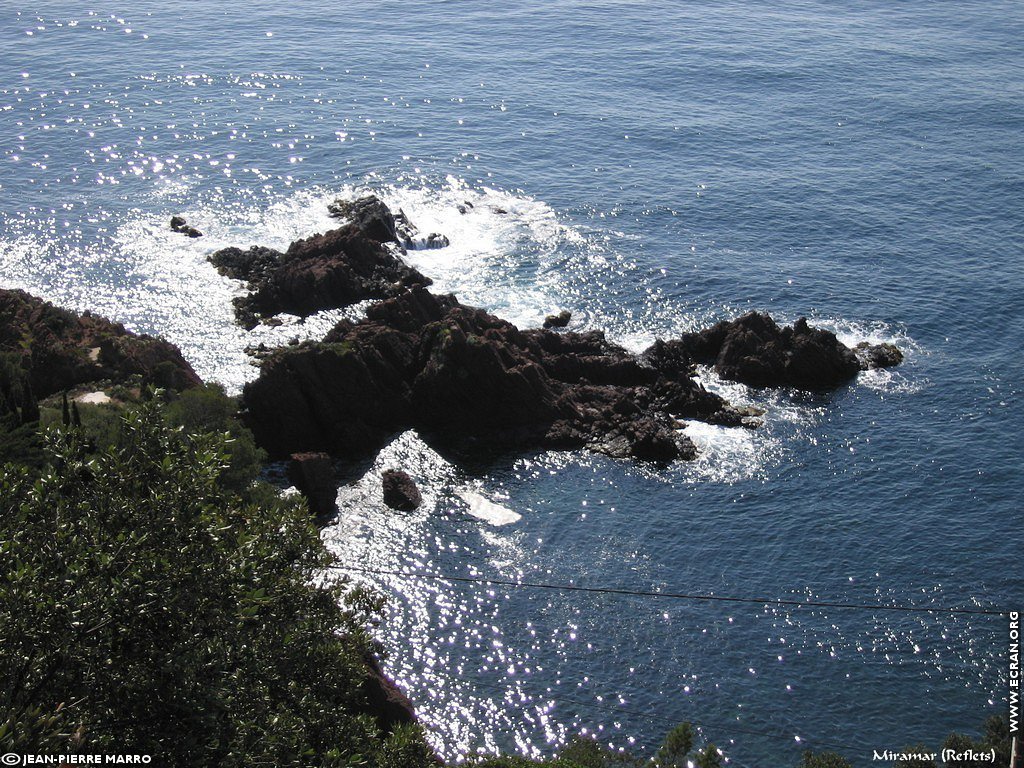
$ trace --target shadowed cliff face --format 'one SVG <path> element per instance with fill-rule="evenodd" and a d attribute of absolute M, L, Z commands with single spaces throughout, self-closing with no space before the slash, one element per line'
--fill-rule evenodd
<path fill-rule="evenodd" d="M 121 383 L 136 375 L 155 385 L 179 390 L 198 385 L 201 381 L 175 345 L 161 339 L 132 333 L 119 324 L 87 312 L 81 315 L 57 307 L 23 291 L 0 289 L 0 351 L 20 354 L 35 394 L 40 398 L 90 382 L 107 381 Z"/>

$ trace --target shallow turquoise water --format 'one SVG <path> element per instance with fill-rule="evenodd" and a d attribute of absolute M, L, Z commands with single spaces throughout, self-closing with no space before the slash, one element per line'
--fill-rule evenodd
<path fill-rule="evenodd" d="M 247 335 L 232 325 L 229 299 L 239 287 L 216 275 L 204 255 L 223 244 L 277 244 L 328 226 L 324 204 L 338 193 L 369 187 L 454 241 L 451 248 L 412 256 L 440 287 L 525 325 L 562 306 L 574 311 L 574 328 L 601 328 L 629 347 L 758 307 L 788 321 L 805 314 L 849 340 L 890 339 L 909 350 L 906 364 L 892 373 L 867 375 L 828 397 L 756 391 L 706 379 L 736 399 L 769 407 L 767 427 L 755 434 L 690 426 L 704 452 L 698 462 L 656 470 L 573 453 L 513 457 L 457 470 L 409 434 L 392 444 L 365 478 L 342 491 L 340 523 L 325 532 L 346 562 L 377 568 L 687 592 L 912 605 L 1008 607 L 1024 604 L 1020 492 L 1022 283 L 1022 12 L 1014 3 L 788 3 L 526 3 L 510 10 L 469 3 L 133 3 L 46 3 L 0 13 L 0 280 L 70 306 L 94 309 L 180 344 L 201 375 L 237 388 L 255 373 L 242 351 L 250 343 L 322 333 L 338 314 Z M 694 718 L 737 765 L 793 765 L 804 745 L 842 747 L 857 764 L 870 763 L 870 750 L 938 739 L 1002 709 L 1006 686 L 1002 619 L 819 609 L 788 609 L 515 590 L 384 575 L 376 580 L 394 596 L 382 633 L 392 651 L 389 667 L 409 689 L 442 752 L 450 756 L 480 749 L 546 750 L 583 727 L 618 746 L 654 744 L 673 722 Z M 397 461 L 428 483 L 426 508 L 408 517 L 386 512 L 375 500 L 376 471 Z M 165 228 L 171 213 L 182 213 L 207 236 L 190 242 Z M 480 498 L 522 515 L 500 527 Z"/>

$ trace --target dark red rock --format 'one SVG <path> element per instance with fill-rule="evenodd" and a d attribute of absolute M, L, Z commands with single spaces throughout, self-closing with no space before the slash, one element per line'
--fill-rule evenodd
<path fill-rule="evenodd" d="M 180 216 L 172 216 L 170 220 L 170 226 L 173 231 L 186 235 L 191 238 L 201 237 L 202 233 L 197 229 L 187 224 L 186 220 Z"/>
<path fill-rule="evenodd" d="M 337 482 L 331 458 L 327 454 L 318 452 L 292 454 L 288 466 L 288 478 L 307 500 L 310 513 L 317 517 L 329 516 L 336 512 Z"/>
<path fill-rule="evenodd" d="M 284 254 L 257 247 L 244 251 L 234 248 L 217 251 L 210 259 L 224 274 L 248 281 L 251 294 L 235 300 L 236 314 L 241 324 L 251 329 L 261 319 L 285 312 L 305 317 L 322 310 L 346 306 L 367 299 L 381 299 L 396 295 L 412 285 L 429 285 L 431 281 L 405 263 L 395 254 L 352 222 L 344 227 L 293 242 Z"/>
<path fill-rule="evenodd" d="M 408 474 L 401 470 L 390 469 L 385 471 L 382 476 L 382 483 L 383 499 L 386 505 L 394 509 L 402 511 L 411 511 L 417 508 L 422 502 L 422 497 L 416 484 Z"/>
<path fill-rule="evenodd" d="M 372 716 L 383 733 L 390 734 L 397 726 L 416 722 L 416 716 L 411 701 L 391 679 L 382 670 L 378 661 L 372 654 L 368 653 L 364 657 L 366 671 L 361 685 L 361 689 L 366 702 L 366 712 Z"/>
<path fill-rule="evenodd" d="M 543 325 L 544 329 L 557 327 L 558 328 L 565 328 L 569 323 L 572 316 L 571 312 L 567 310 L 564 310 L 558 313 L 546 316 Z"/>
<path fill-rule="evenodd" d="M 853 378 L 862 367 L 853 351 L 838 341 L 834 334 L 826 330 L 810 327 L 804 317 L 797 320 L 792 327 L 780 327 L 767 314 L 752 312 L 732 321 L 724 321 L 700 332 L 686 334 L 676 341 L 658 342 L 644 353 L 644 359 L 665 375 L 679 375 L 689 364 L 698 363 L 713 365 L 720 377 L 758 387 L 774 387 L 785 386 L 808 390 L 832 389 Z"/>
<path fill-rule="evenodd" d="M 899 348 L 890 343 L 884 343 L 873 345 L 867 342 L 861 342 L 853 349 L 863 370 L 892 367 L 900 364 L 905 357 Z"/>
<path fill-rule="evenodd" d="M 283 256 L 281 252 L 269 248 L 253 245 L 247 251 L 234 247 L 230 247 L 219 250 L 209 256 L 209 260 L 217 269 L 220 274 L 234 279 L 243 280 L 255 287 L 267 278 L 270 273 L 278 267 Z"/>
<path fill-rule="evenodd" d="M 340 322 L 322 341 L 274 351 L 263 360 L 259 378 L 245 387 L 244 398 L 257 440 L 274 456 L 301 450 L 318 450 L 355 458 L 378 450 L 393 433 L 414 427 L 430 441 L 444 444 L 571 448 L 585 447 L 612 455 L 658 461 L 694 456 L 693 444 L 677 430 L 674 416 L 710 419 L 721 413 L 720 423 L 734 422 L 725 402 L 688 377 L 667 378 L 642 360 L 607 341 L 602 333 L 560 333 L 544 330 L 524 331 L 481 310 L 459 304 L 454 296 L 436 296 L 419 286 L 369 308 L 364 322 Z"/>
<path fill-rule="evenodd" d="M 123 325 L 86 312 L 81 315 L 62 309 L 20 290 L 0 289 L 0 351 L 17 353 L 23 357 L 22 366 L 28 373 L 33 393 L 41 398 L 91 382 L 125 383 L 134 376 L 142 377 L 143 383 L 180 391 L 202 383 L 176 346 L 164 340 L 126 330 Z"/>
<path fill-rule="evenodd" d="M 374 195 L 367 195 L 354 200 L 338 199 L 328 205 L 328 211 L 332 217 L 348 220 L 371 238 L 379 242 L 399 242 L 398 234 L 396 230 L 396 218 L 386 204 Z M 406 227 L 415 229 L 402 212 L 401 220 Z"/>

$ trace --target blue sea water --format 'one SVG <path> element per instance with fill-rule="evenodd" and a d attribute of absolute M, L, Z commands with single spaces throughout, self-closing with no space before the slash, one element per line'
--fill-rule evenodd
<path fill-rule="evenodd" d="M 766 425 L 755 433 L 690 424 L 699 460 L 656 469 L 575 452 L 516 455 L 472 467 L 454 467 L 412 434 L 402 435 L 340 493 L 341 514 L 323 534 L 346 564 L 404 574 L 367 576 L 391 597 L 379 634 L 391 652 L 387 667 L 410 693 L 439 751 L 447 757 L 499 750 L 546 754 L 578 731 L 642 753 L 677 721 L 692 720 L 738 766 L 794 766 L 805 747 L 838 749 L 863 766 L 873 750 L 937 742 L 951 729 L 969 730 L 1006 707 L 1007 623 L 998 617 L 716 603 L 507 588 L 429 578 L 451 575 L 763 598 L 1006 609 L 1024 605 L 1021 412 L 1024 263 L 1024 11 L 1014 2 L 526 2 L 503 7 L 467 2 L 96 2 L 0 7 L 0 285 L 21 287 L 76 310 L 88 308 L 178 343 L 201 375 L 236 390 L 256 374 L 243 348 L 324 333 L 341 312 L 246 333 L 232 323 L 230 300 L 241 288 L 206 264 L 205 255 L 223 245 L 276 245 L 330 226 L 325 203 L 339 195 L 374 189 L 425 229 L 448 234 L 452 247 L 409 255 L 443 289 L 526 326 L 559 308 L 571 309 L 574 329 L 600 328 L 631 349 L 756 307 L 788 322 L 804 314 L 847 340 L 893 340 L 908 360 L 892 372 L 871 372 L 829 396 L 755 390 L 701 376 L 732 399 L 767 407 Z M 395 514 L 378 501 L 379 472 L 398 464 L 423 481 L 427 502 L 414 514 Z M 171 214 L 183 214 L 206 235 L 194 241 L 168 231 Z"/>

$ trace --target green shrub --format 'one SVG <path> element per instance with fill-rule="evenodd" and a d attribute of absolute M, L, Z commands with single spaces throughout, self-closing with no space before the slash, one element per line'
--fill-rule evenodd
<path fill-rule="evenodd" d="M 554 764 L 562 768 L 610 768 L 614 766 L 638 766 L 639 762 L 629 754 L 615 751 L 601 745 L 589 738 L 578 737 L 563 748 Z"/>
<path fill-rule="evenodd" d="M 206 384 L 183 392 L 167 406 L 167 417 L 172 425 L 184 427 L 187 431 L 207 433 L 225 433 L 229 434 L 228 461 L 221 474 L 220 481 L 229 490 L 244 494 L 250 491 L 266 459 L 265 451 L 257 447 L 251 431 L 238 420 L 238 403 L 236 398 L 228 396 L 220 384 Z"/>

